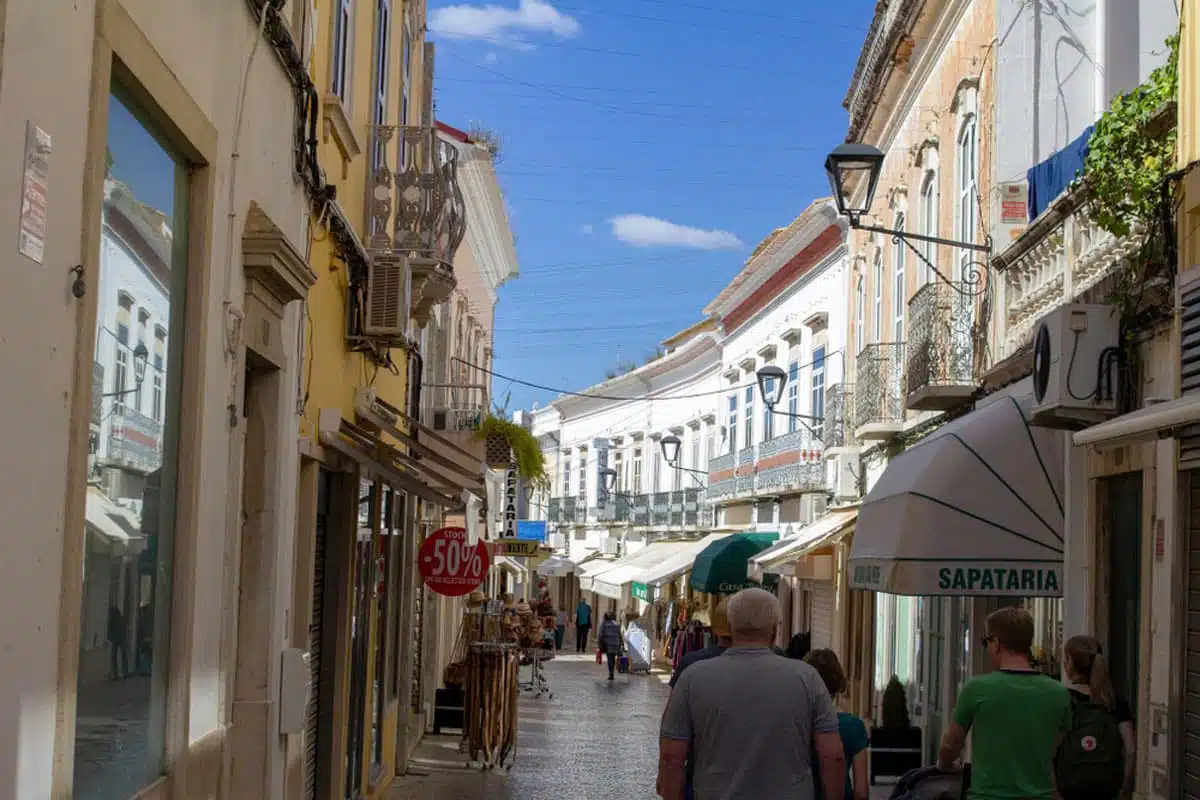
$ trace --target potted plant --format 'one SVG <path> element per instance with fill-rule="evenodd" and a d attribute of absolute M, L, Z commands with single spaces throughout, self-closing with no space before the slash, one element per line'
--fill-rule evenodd
<path fill-rule="evenodd" d="M 485 416 L 475 434 L 476 438 L 484 441 L 486 446 L 486 464 L 497 469 L 506 469 L 515 462 L 518 477 L 527 484 L 540 488 L 548 484 L 543 453 L 536 439 L 529 430 L 511 421 L 504 409 L 499 407 Z"/>
<path fill-rule="evenodd" d="M 922 766 L 922 732 L 920 727 L 913 726 L 909 716 L 905 688 L 897 676 L 892 675 L 884 691 L 881 710 L 882 724 L 871 730 L 871 783 L 879 776 L 897 777 Z"/>

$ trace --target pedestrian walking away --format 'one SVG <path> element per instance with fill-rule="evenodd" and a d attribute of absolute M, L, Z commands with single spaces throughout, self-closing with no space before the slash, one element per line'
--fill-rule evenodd
<path fill-rule="evenodd" d="M 810 800 L 815 797 L 814 770 L 820 770 L 824 796 L 818 800 L 844 800 L 846 765 L 836 712 L 830 694 L 816 670 L 810 664 L 781 656 L 772 649 L 780 616 L 779 601 L 770 593 L 756 587 L 738 592 L 728 600 L 727 611 L 732 644 L 722 655 L 693 663 L 681 674 L 673 690 L 661 724 L 657 793 L 665 800 L 685 800 L 687 759 L 694 759 L 694 796 L 699 800 L 757 800 L 771 798 Z"/>
<path fill-rule="evenodd" d="M 848 769 L 843 800 L 869 800 L 870 786 L 868 775 L 868 759 L 869 735 L 864 720 L 853 714 L 838 710 L 839 735 Z M 835 652 L 829 649 L 819 649 L 808 652 L 803 659 L 817 670 L 835 703 L 838 697 L 846 692 L 847 684 L 845 673 Z"/>
<path fill-rule="evenodd" d="M 971 678 L 959 694 L 951 724 L 942 739 L 938 764 L 943 770 L 956 771 L 969 732 L 973 733 L 972 763 L 966 779 L 968 800 L 1002 800 L 1006 798 L 1053 800 L 1056 796 L 1053 762 L 1061 740 L 1071 727 L 1071 701 L 1065 685 L 1033 669 L 1030 660 L 1035 627 L 1031 614 L 1023 608 L 1005 607 L 988 615 L 982 644 L 996 671 Z"/>
<path fill-rule="evenodd" d="M 1126 701 L 1116 696 L 1100 644 L 1093 636 L 1079 635 L 1066 641 L 1063 661 L 1071 703 L 1072 724 L 1057 752 L 1055 762 L 1056 787 L 1063 800 L 1114 800 L 1131 795 L 1133 787 L 1135 761 L 1133 715 Z"/>
<path fill-rule="evenodd" d="M 601 651 L 606 656 L 608 671 L 608 680 L 613 681 L 617 659 L 623 652 L 623 638 L 621 628 L 613 613 L 606 613 L 598 632 L 598 639 Z"/>
<path fill-rule="evenodd" d="M 560 603 L 556 615 L 555 640 L 555 647 L 556 651 L 562 650 L 565 631 L 569 616 L 564 604 Z"/>
<path fill-rule="evenodd" d="M 576 647 L 579 654 L 587 651 L 588 636 L 591 626 L 592 607 L 582 598 L 578 604 L 575 611 L 576 637 Z"/>

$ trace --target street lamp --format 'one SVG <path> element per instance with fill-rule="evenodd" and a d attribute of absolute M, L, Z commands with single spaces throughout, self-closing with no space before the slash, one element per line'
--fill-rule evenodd
<path fill-rule="evenodd" d="M 758 370 L 757 375 L 758 386 L 763 402 L 769 409 L 773 409 L 782 399 L 787 377 L 787 373 L 780 367 L 773 365 L 768 365 Z"/>
<path fill-rule="evenodd" d="M 682 442 L 678 436 L 673 435 L 669 435 L 661 439 L 660 444 L 664 458 L 668 464 L 674 466 L 678 459 Z"/>
<path fill-rule="evenodd" d="M 135 383 L 134 387 L 113 392 L 102 394 L 100 398 L 121 397 L 139 391 L 144 381 L 149 353 L 144 343 L 139 342 L 132 352 L 133 358 L 133 368 Z"/>
<path fill-rule="evenodd" d="M 605 489 L 610 493 L 614 492 L 617 474 L 615 469 L 608 468 L 601 471 L 600 474 L 604 482 Z"/>
<path fill-rule="evenodd" d="M 883 153 L 872 145 L 860 143 L 842 143 L 826 157 L 825 168 L 839 213 L 849 217 L 853 226 L 858 217 L 869 212 L 877 186 L 884 158 Z M 854 206 L 848 190 L 859 180 L 858 175 L 866 179 L 866 188 L 861 205 Z"/>
<path fill-rule="evenodd" d="M 825 168 L 838 212 L 847 217 L 851 228 L 890 236 L 894 244 L 905 246 L 948 286 L 963 296 L 977 296 L 986 290 L 989 267 L 986 260 L 993 250 L 991 236 L 985 236 L 983 244 L 947 239 L 861 223 L 861 217 L 869 213 L 882 169 L 884 155 L 877 147 L 862 143 L 844 143 L 833 150 L 825 159 Z M 935 244 L 984 254 L 985 261 L 966 261 L 958 268 L 962 278 L 955 282 L 944 276 L 922 250 L 912 245 L 913 241 Z M 861 203 L 855 204 L 850 192 L 861 179 L 867 181 Z"/>

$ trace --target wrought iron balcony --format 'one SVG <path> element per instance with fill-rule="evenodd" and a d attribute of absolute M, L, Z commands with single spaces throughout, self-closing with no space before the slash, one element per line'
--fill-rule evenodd
<path fill-rule="evenodd" d="M 411 294 L 407 301 L 412 318 L 422 328 L 433 308 L 448 298 L 456 285 L 452 262 L 466 232 L 465 202 L 458 182 L 458 149 L 439 138 L 433 124 L 416 126 L 371 126 L 371 133 L 376 152 L 367 246 L 373 261 L 368 287 L 368 318 L 374 305 L 395 299 L 388 296 L 402 292 L 405 260 L 411 273 Z"/>
<path fill-rule="evenodd" d="M 578 514 L 582 512 L 582 504 L 577 502 L 577 498 L 573 497 L 566 497 L 562 499 L 561 510 L 561 521 L 565 523 L 574 523 L 578 518 Z"/>
<path fill-rule="evenodd" d="M 909 338 L 906 346 L 907 354 L 907 407 L 916 410 L 943 410 L 954 407 L 969 399 L 976 389 L 974 334 L 976 315 L 976 296 L 966 284 L 949 284 L 935 279 L 919 289 L 909 302 Z"/>
<path fill-rule="evenodd" d="M 685 499 L 685 492 L 682 490 L 677 490 L 670 493 L 670 507 L 673 512 L 683 510 Z"/>
<path fill-rule="evenodd" d="M 735 466 L 736 453 L 727 453 L 709 459 L 708 470 L 710 474 L 717 473 L 731 469 Z"/>
<path fill-rule="evenodd" d="M 726 497 L 731 496 L 735 493 L 737 482 L 733 476 L 714 482 L 710 483 L 707 489 L 707 495 L 710 500 L 718 500 Z"/>
<path fill-rule="evenodd" d="M 152 472 L 161 466 L 162 458 L 161 450 L 163 427 L 161 423 L 127 405 L 115 402 L 110 423 L 107 446 L 102 455 L 105 464 L 112 466 L 120 466 L 144 473 Z"/>
<path fill-rule="evenodd" d="M 562 498 L 550 498 L 547 504 L 547 521 L 553 523 L 562 522 L 562 507 L 563 505 Z"/>
<path fill-rule="evenodd" d="M 781 454 L 796 452 L 805 452 L 820 451 L 821 443 L 816 440 L 808 429 L 801 427 L 795 431 L 783 434 L 762 442 L 758 446 L 758 461 L 762 462 Z"/>
<path fill-rule="evenodd" d="M 632 497 L 622 494 L 616 494 L 612 501 L 615 507 L 614 521 L 619 522 L 627 522 L 631 521 L 632 515 Z"/>
<path fill-rule="evenodd" d="M 683 510 L 688 513 L 698 511 L 704 503 L 705 492 L 700 489 L 688 489 L 683 492 L 684 497 L 683 502 Z"/>
<path fill-rule="evenodd" d="M 650 496 L 646 494 L 633 495 L 631 504 L 632 523 L 636 526 L 648 526 L 650 523 L 650 506 L 649 502 Z"/>
<path fill-rule="evenodd" d="M 903 427 L 905 415 L 904 370 L 905 342 L 888 342 L 865 345 L 858 355 L 855 394 L 855 437 L 859 440 L 888 438 L 900 432 Z"/>
<path fill-rule="evenodd" d="M 668 525 L 670 517 L 670 502 L 671 494 L 668 492 L 658 492 L 653 494 L 651 498 L 652 520 L 652 525 Z"/>
<path fill-rule="evenodd" d="M 823 491 L 825 487 L 825 469 L 823 457 L 817 457 L 781 465 L 760 471 L 756 474 L 755 491 L 758 495 L 786 492 Z"/>
<path fill-rule="evenodd" d="M 823 431 L 825 449 L 851 447 L 857 444 L 854 428 L 855 400 L 855 384 L 841 383 L 829 387 L 826 392 Z"/>

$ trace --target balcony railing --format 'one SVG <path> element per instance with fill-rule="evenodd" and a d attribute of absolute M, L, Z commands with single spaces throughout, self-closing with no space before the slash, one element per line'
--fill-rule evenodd
<path fill-rule="evenodd" d="M 583 504 L 577 502 L 577 498 L 573 497 L 567 497 L 562 499 L 561 510 L 561 521 L 565 523 L 572 523 L 576 521 L 583 510 Z"/>
<path fill-rule="evenodd" d="M 619 522 L 627 522 L 631 521 L 633 513 L 633 505 L 631 496 L 621 494 L 616 494 L 612 501 L 615 507 L 614 521 Z"/>
<path fill-rule="evenodd" d="M 823 490 L 825 486 L 825 469 L 823 459 L 819 458 L 786 464 L 761 471 L 756 475 L 755 488 L 756 493 L 765 494 L 788 491 L 816 491 Z"/>
<path fill-rule="evenodd" d="M 708 470 L 710 474 L 725 471 L 733 468 L 735 464 L 736 454 L 731 452 L 722 455 L 713 457 L 709 459 Z"/>
<path fill-rule="evenodd" d="M 653 494 L 651 498 L 652 518 L 652 524 L 657 525 L 668 525 L 670 514 L 670 492 L 658 492 Z"/>
<path fill-rule="evenodd" d="M 826 392 L 823 432 L 825 448 L 852 447 L 857 443 L 854 434 L 854 421 L 855 407 L 854 402 L 855 388 L 854 384 L 843 383 L 831 386 Z"/>
<path fill-rule="evenodd" d="M 562 522 L 563 510 L 562 498 L 551 498 L 547 503 L 547 521 L 553 523 Z"/>
<path fill-rule="evenodd" d="M 631 520 L 634 526 L 649 526 L 651 517 L 650 512 L 650 496 L 646 494 L 639 494 L 633 496 L 631 500 Z"/>
<path fill-rule="evenodd" d="M 479 429 L 488 408 L 488 386 L 480 384 L 423 384 L 422 388 L 423 422 L 435 431 L 444 431 L 450 433 L 472 433 Z"/>
<path fill-rule="evenodd" d="M 882 438 L 893 435 L 903 427 L 905 408 L 905 398 L 903 381 L 905 342 L 888 342 L 865 345 L 858 355 L 855 394 L 855 415 L 856 439 Z"/>
<path fill-rule="evenodd" d="M 906 345 L 907 355 L 906 383 L 907 407 L 914 409 L 944 409 L 952 407 L 969 398 L 975 389 L 974 332 L 976 298 L 969 285 L 961 283 L 950 284 L 935 279 L 919 289 L 909 303 L 909 338 Z"/>
<path fill-rule="evenodd" d="M 118 403 L 114 405 L 107 446 L 104 456 L 108 463 L 128 467 L 141 472 L 152 472 L 161 466 L 162 458 L 161 448 L 163 428 L 162 424 L 129 406 Z"/>
<path fill-rule="evenodd" d="M 730 477 L 716 482 L 710 483 L 707 489 L 707 495 L 710 500 L 717 500 L 735 493 L 737 485 L 737 479 Z"/>
<path fill-rule="evenodd" d="M 806 428 L 801 428 L 795 431 L 780 435 L 760 443 L 758 447 L 758 460 L 763 461 L 781 453 L 796 451 L 809 452 L 821 449 L 821 443 L 815 440 L 811 432 Z"/>

